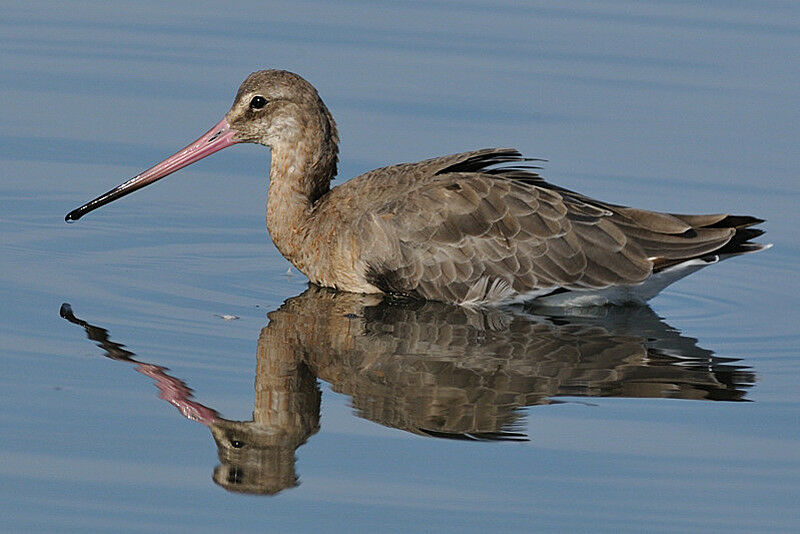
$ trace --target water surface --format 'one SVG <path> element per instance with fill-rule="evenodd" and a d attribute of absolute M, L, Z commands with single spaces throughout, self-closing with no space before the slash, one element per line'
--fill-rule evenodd
<path fill-rule="evenodd" d="M 127 5 L 7 2 L 0 17 L 1 199 L 0 270 L 2 377 L 0 381 L 0 527 L 5 531 L 214 531 L 224 529 L 409 531 L 797 531 L 800 525 L 796 496 L 800 481 L 800 398 L 798 240 L 800 10 L 795 3 L 577 2 L 496 2 L 313 2 L 196 4 L 191 8 L 145 2 Z M 771 250 L 717 264 L 671 287 L 646 308 L 555 316 L 524 309 L 482 312 L 343 296 L 315 290 L 274 249 L 263 226 L 268 150 L 240 144 L 68 226 L 65 213 L 180 148 L 220 119 L 245 75 L 264 67 L 288 68 L 314 82 L 336 118 L 342 139 L 340 173 L 344 179 L 377 166 L 487 146 L 512 146 L 547 161 L 547 179 L 609 201 L 674 212 L 730 211 L 764 217 Z M 71 304 L 75 325 L 60 315 L 64 302 Z"/>

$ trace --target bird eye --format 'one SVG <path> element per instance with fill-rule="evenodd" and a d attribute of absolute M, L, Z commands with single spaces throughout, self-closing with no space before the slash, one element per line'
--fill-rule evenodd
<path fill-rule="evenodd" d="M 262 96 L 257 96 L 253 97 L 250 103 L 250 108 L 253 109 L 260 109 L 264 107 L 267 103 L 267 100 Z"/>

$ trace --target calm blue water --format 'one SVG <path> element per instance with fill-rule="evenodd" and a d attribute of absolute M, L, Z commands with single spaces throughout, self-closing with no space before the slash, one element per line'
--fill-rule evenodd
<path fill-rule="evenodd" d="M 534 2 L 340 2 L 169 3 L 5 2 L 0 14 L 0 299 L 3 304 L 0 325 L 0 531 L 430 531 L 797 532 L 800 528 L 800 372 L 799 193 L 800 165 L 800 8 L 796 2 Z M 543 174 L 553 182 L 617 203 L 676 212 L 734 212 L 763 216 L 772 250 L 718 264 L 673 286 L 642 310 L 605 310 L 590 317 L 549 317 L 523 312 L 471 313 L 439 307 L 408 308 L 312 291 L 272 246 L 263 226 L 268 150 L 240 144 L 69 226 L 63 214 L 185 145 L 221 118 L 244 76 L 265 66 L 294 70 L 313 82 L 337 119 L 342 139 L 340 174 L 344 179 L 377 166 L 487 146 L 511 146 L 549 160 Z M 71 304 L 76 325 L 59 316 L 63 302 Z"/>

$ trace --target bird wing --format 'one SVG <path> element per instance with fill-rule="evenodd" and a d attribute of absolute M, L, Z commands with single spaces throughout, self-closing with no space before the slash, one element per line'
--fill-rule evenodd
<path fill-rule="evenodd" d="M 527 167 L 491 168 L 498 163 L 524 160 L 517 151 L 498 149 L 456 155 L 409 165 L 392 167 L 397 193 L 364 213 L 360 226 L 363 242 L 375 245 L 366 251 L 367 281 L 382 291 L 451 302 L 496 301 L 520 295 L 534 297 L 560 288 L 573 289 L 602 288 L 614 285 L 639 283 L 648 277 L 659 263 L 704 255 L 726 244 L 735 232 L 734 228 L 695 228 L 691 222 L 713 225 L 727 216 L 678 216 L 606 204 L 548 183 Z"/>

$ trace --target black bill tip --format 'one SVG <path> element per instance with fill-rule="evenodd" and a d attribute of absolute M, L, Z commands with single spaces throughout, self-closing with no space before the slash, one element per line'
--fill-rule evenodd
<path fill-rule="evenodd" d="M 88 205 L 85 205 L 80 207 L 69 212 L 65 217 L 65 221 L 68 223 L 72 223 L 78 220 L 92 209 L 87 209 Z"/>

